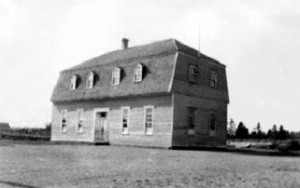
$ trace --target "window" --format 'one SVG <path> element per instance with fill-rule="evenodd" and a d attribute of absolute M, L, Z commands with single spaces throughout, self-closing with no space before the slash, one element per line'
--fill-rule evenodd
<path fill-rule="evenodd" d="M 133 81 L 136 82 L 141 82 L 142 81 L 143 73 L 142 75 L 143 71 L 143 66 L 140 64 L 138 64 L 134 69 L 134 74 Z"/>
<path fill-rule="evenodd" d="M 119 85 L 120 81 L 120 72 L 121 72 L 120 68 L 113 68 L 112 73 L 112 85 Z"/>
<path fill-rule="evenodd" d="M 190 107 L 188 109 L 188 134 L 194 134 L 195 128 L 195 116 L 196 108 Z"/>
<path fill-rule="evenodd" d="M 89 89 L 93 88 L 94 84 L 94 74 L 92 71 L 88 74 L 86 82 L 86 88 Z"/>
<path fill-rule="evenodd" d="M 129 118 L 130 108 L 128 107 L 122 107 L 122 134 L 128 134 Z"/>
<path fill-rule="evenodd" d="M 210 112 L 210 128 L 209 135 L 211 136 L 215 136 L 216 126 L 216 113 L 214 112 Z"/>
<path fill-rule="evenodd" d="M 77 131 L 80 133 L 84 132 L 83 131 L 83 125 L 84 115 L 84 111 L 83 110 L 79 110 L 78 113 L 78 118 Z"/>
<path fill-rule="evenodd" d="M 144 111 L 145 113 L 144 121 L 145 123 L 144 122 L 145 126 L 145 134 L 151 135 L 152 133 L 153 135 L 153 113 L 154 107 L 152 106 L 146 106 Z"/>
<path fill-rule="evenodd" d="M 217 79 L 218 81 L 217 76 L 218 78 L 217 72 L 213 71 L 210 71 L 210 87 L 215 88 L 217 87 Z"/>
<path fill-rule="evenodd" d="M 198 72 L 198 67 L 194 65 L 190 65 L 189 68 L 189 81 L 194 83 L 195 81 L 196 83 L 196 79 Z"/>
<path fill-rule="evenodd" d="M 75 75 L 73 75 L 71 79 L 70 88 L 70 90 L 75 90 L 77 88 L 78 82 L 78 77 Z"/>
<path fill-rule="evenodd" d="M 67 110 L 62 110 L 61 113 L 61 122 L 62 132 L 66 132 L 67 130 Z"/>

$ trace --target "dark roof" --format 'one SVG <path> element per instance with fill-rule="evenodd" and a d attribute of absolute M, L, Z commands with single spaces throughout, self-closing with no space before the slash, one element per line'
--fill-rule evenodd
<path fill-rule="evenodd" d="M 116 50 L 91 59 L 84 62 L 69 69 L 65 70 L 66 71 L 71 71 L 84 68 L 88 68 L 102 65 L 114 62 L 127 60 L 130 59 L 144 58 L 147 57 L 167 54 L 172 53 L 179 51 L 189 54 L 193 56 L 197 56 L 199 55 L 199 51 L 185 45 L 178 41 L 174 39 L 169 39 L 161 41 L 155 42 L 149 44 L 137 46 L 132 47 L 125 50 Z M 201 53 L 201 57 L 204 58 L 211 58 Z M 214 59 L 215 63 L 220 64 L 220 63 Z"/>
<path fill-rule="evenodd" d="M 119 50 L 113 51 L 91 59 L 61 72 L 56 86 L 53 92 L 51 100 L 54 102 L 58 102 L 78 100 L 83 100 L 100 99 L 116 97 L 123 97 L 141 95 L 171 93 L 172 80 L 176 62 L 176 52 L 182 52 L 189 55 L 198 57 L 200 52 L 173 39 L 170 39 L 139 46 L 131 47 L 124 50 Z M 139 83 L 133 83 L 133 70 L 135 65 L 140 63 L 144 66 L 143 81 Z M 121 81 L 119 85 L 115 86 L 111 86 L 111 70 L 115 67 L 121 68 Z M 93 71 L 98 76 L 98 80 L 92 89 L 85 89 L 85 81 L 90 71 Z M 70 91 L 70 80 L 73 75 L 77 75 L 84 84 L 79 84 L 78 88 L 74 90 Z M 209 58 L 214 64 L 223 65 L 217 61 L 201 53 L 201 58 Z"/>

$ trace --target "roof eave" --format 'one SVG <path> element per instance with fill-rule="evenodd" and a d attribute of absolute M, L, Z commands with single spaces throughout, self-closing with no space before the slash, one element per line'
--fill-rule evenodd
<path fill-rule="evenodd" d="M 144 94 L 131 95 L 121 96 L 114 96 L 112 97 L 108 96 L 104 97 L 86 98 L 73 99 L 67 100 L 56 100 L 55 98 L 51 98 L 51 102 L 55 104 L 58 103 L 62 103 L 77 102 L 83 102 L 96 101 L 113 100 L 119 100 L 131 98 L 140 98 L 149 97 L 166 96 L 171 95 L 171 92 L 167 91 L 165 92 L 150 93 Z"/>

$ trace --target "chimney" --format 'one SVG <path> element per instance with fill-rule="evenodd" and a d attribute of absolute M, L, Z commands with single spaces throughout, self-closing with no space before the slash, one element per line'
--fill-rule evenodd
<path fill-rule="evenodd" d="M 124 50 L 128 48 L 128 41 L 129 41 L 127 38 L 123 38 L 122 41 L 122 49 Z"/>

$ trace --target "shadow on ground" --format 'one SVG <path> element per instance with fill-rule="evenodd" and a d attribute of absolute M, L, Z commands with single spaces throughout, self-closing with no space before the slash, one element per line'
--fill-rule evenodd
<path fill-rule="evenodd" d="M 0 180 L 0 185 L 3 184 L 15 187 L 26 188 L 41 188 L 39 187 L 28 185 L 26 185 L 21 183 L 6 181 Z"/>

